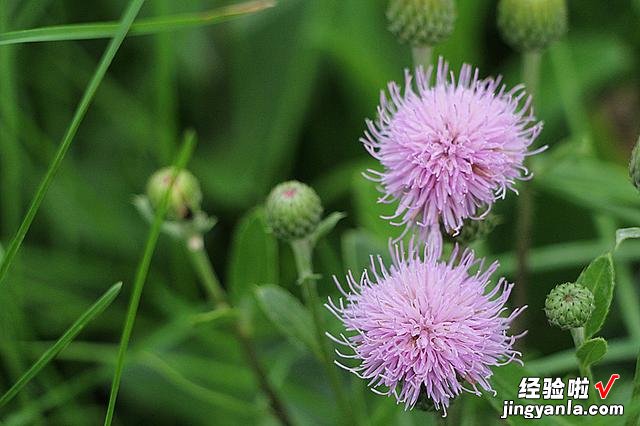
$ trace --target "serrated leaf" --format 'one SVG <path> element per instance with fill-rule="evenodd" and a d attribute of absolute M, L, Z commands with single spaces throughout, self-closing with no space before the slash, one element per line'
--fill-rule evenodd
<path fill-rule="evenodd" d="M 255 292 L 259 307 L 271 322 L 275 325 L 277 329 L 295 345 L 301 348 L 305 348 L 309 350 L 317 356 L 320 356 L 320 348 L 313 332 L 313 323 L 311 315 L 307 309 L 293 295 L 283 288 L 273 285 L 265 285 L 257 288 Z"/>
<path fill-rule="evenodd" d="M 613 295 L 614 283 L 614 274 L 612 258 L 610 252 L 595 259 L 581 274 L 577 279 L 577 283 L 582 285 L 589 289 L 593 293 L 595 302 L 595 308 L 591 317 L 585 327 L 585 338 L 588 339 L 597 333 L 603 325 L 609 310 Z"/>
<path fill-rule="evenodd" d="M 235 305 L 240 303 L 243 298 L 249 294 L 254 286 L 266 282 L 276 282 L 278 278 L 278 249 L 276 237 L 266 232 L 266 222 L 263 208 L 257 208 L 246 215 L 239 223 L 234 234 L 231 250 L 229 266 L 228 281 L 230 296 Z"/>
<path fill-rule="evenodd" d="M 616 230 L 616 250 L 620 244 L 624 241 L 628 239 L 635 239 L 640 238 L 640 227 L 634 227 L 630 228 L 624 228 Z"/>
<path fill-rule="evenodd" d="M 608 347 L 606 340 L 602 338 L 598 337 L 598 338 L 591 339 L 584 342 L 582 346 L 576 351 L 576 355 L 579 361 L 584 367 L 588 367 L 598 362 L 603 358 L 607 351 Z"/>

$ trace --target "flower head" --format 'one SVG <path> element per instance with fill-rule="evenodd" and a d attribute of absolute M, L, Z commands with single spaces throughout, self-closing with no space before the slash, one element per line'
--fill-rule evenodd
<path fill-rule="evenodd" d="M 171 191 L 168 197 L 168 208 L 167 217 L 172 220 L 185 220 L 191 218 L 195 212 L 199 211 L 201 207 L 202 195 L 198 179 L 190 172 L 184 169 L 177 173 L 174 167 L 165 167 L 155 172 L 149 179 L 147 185 L 147 195 L 152 206 L 155 210 L 160 207 L 166 191 L 171 187 Z"/>
<path fill-rule="evenodd" d="M 566 283 L 557 286 L 549 293 L 545 301 L 545 312 L 550 324 L 566 330 L 582 327 L 588 322 L 595 308 L 594 295 L 588 288 L 576 283 Z"/>
<path fill-rule="evenodd" d="M 501 278 L 494 287 L 490 286 L 490 277 L 498 267 L 497 262 L 484 269 L 482 260 L 477 260 L 469 249 L 461 253 L 456 245 L 448 262 L 439 260 L 440 248 L 424 249 L 423 260 L 413 244 L 406 255 L 402 247 L 396 246 L 392 256 L 395 262 L 387 269 L 378 256 L 378 269 L 372 257 L 372 277 L 365 271 L 358 282 L 350 272 L 347 277 L 348 293 L 338 284 L 344 298 L 337 301 L 330 300 L 326 306 L 344 323 L 349 336 L 342 335 L 334 340 L 352 350 L 353 354 L 339 354 L 345 358 L 353 358 L 361 361 L 356 368 L 343 367 L 368 381 L 373 391 L 386 395 L 392 395 L 408 409 L 425 396 L 433 401 L 435 408 L 446 410 L 451 399 L 465 390 L 480 395 L 479 387 L 487 391 L 493 391 L 489 380 L 492 374 L 490 367 L 509 363 L 520 355 L 512 346 L 518 337 L 506 334 L 511 322 L 524 308 L 517 309 L 505 316 L 506 303 L 513 285 Z"/>
<path fill-rule="evenodd" d="M 306 237 L 314 231 L 320 222 L 323 211 L 321 200 L 315 191 L 307 185 L 297 181 L 289 181 L 277 185 L 268 196 L 266 203 L 266 213 L 269 226 L 276 236 L 284 240 L 293 240 Z"/>
<path fill-rule="evenodd" d="M 423 236 L 432 230 L 439 233 L 439 222 L 449 234 L 457 234 L 466 218 L 479 219 L 487 213 L 496 199 L 503 198 L 508 190 L 514 190 L 515 182 L 528 176 L 528 171 L 523 164 L 525 157 L 534 153 L 527 150 L 540 132 L 542 124 L 537 122 L 530 107 L 531 100 L 520 85 L 508 91 L 499 78 L 479 80 L 477 69 L 464 65 L 457 80 L 449 73 L 448 64 L 440 59 L 435 78 L 435 85 L 431 84 L 433 66 L 425 72 L 422 68 L 416 69 L 414 90 L 413 76 L 407 70 L 404 92 L 393 82 L 388 85 L 389 99 L 383 91 L 376 121 L 367 120 L 368 130 L 361 140 L 370 154 L 381 162 L 384 171 L 369 170 L 368 178 L 380 183 L 384 195 L 378 202 L 390 203 L 399 201 L 395 214 L 386 219 L 395 219 L 394 224 L 421 228 Z"/>

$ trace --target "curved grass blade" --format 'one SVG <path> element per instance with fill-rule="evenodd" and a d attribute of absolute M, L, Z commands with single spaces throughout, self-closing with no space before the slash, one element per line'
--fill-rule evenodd
<path fill-rule="evenodd" d="M 122 282 L 115 284 L 86 311 L 78 319 L 33 365 L 28 371 L 23 374 L 20 378 L 0 399 L 0 408 L 8 402 L 53 359 L 61 351 L 75 338 L 90 321 L 103 312 L 106 307 L 110 305 L 119 293 L 122 287 Z"/>
<path fill-rule="evenodd" d="M 48 169 L 17 232 L 8 248 L 0 266 L 0 285 L 2 285 L 13 260 L 19 249 L 31 225 L 52 181 L 64 158 L 93 99 L 97 90 L 122 43 L 127 33 L 145 0 L 131 0 L 114 37 L 109 44 L 98 66 L 85 91 L 53 160 L 50 164 Z"/>
<path fill-rule="evenodd" d="M 275 0 L 255 0 L 242 3 L 214 9 L 206 12 L 180 14 L 142 19 L 132 25 L 128 35 L 147 35 L 215 24 L 270 8 L 276 5 Z M 96 23 L 88 23 L 52 26 L 23 30 L 13 31 L 0 34 L 0 45 L 36 42 L 80 40 L 107 38 L 113 37 L 117 33 L 119 25 L 117 22 L 100 22 Z"/>
<path fill-rule="evenodd" d="M 104 426 L 110 426 L 113 418 L 118 391 L 124 366 L 124 360 L 133 328 L 142 292 L 150 266 L 151 260 L 162 229 L 163 222 L 168 210 L 169 195 L 177 175 L 186 165 L 192 153 L 196 141 L 195 134 L 191 131 L 187 131 L 181 150 L 174 164 L 175 168 L 171 183 L 165 192 L 160 206 L 157 210 L 154 221 L 147 240 L 143 254 L 137 270 L 133 288 L 120 342 L 116 365 L 112 382 L 108 406 Z"/>

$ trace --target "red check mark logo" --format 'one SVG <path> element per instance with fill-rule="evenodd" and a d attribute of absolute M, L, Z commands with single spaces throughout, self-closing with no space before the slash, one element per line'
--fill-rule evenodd
<path fill-rule="evenodd" d="M 604 387 L 602 381 L 600 381 L 595 384 L 595 388 L 596 388 L 599 394 L 601 399 L 606 399 L 608 394 L 610 391 L 615 381 L 620 378 L 620 374 L 612 374 L 607 383 L 606 387 Z"/>

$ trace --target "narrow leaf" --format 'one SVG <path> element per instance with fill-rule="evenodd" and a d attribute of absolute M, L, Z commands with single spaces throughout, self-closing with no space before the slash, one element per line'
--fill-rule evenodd
<path fill-rule="evenodd" d="M 296 298 L 283 288 L 272 285 L 265 285 L 257 288 L 256 293 L 258 304 L 269 320 L 275 325 L 277 329 L 295 345 L 302 348 L 306 348 L 317 356 L 320 356 L 320 348 L 313 332 L 314 326 L 310 312 Z"/>
<path fill-rule="evenodd" d="M 61 351 L 80 333 L 87 324 L 104 311 L 104 309 L 110 305 L 120 292 L 122 286 L 122 282 L 115 284 L 86 311 L 73 324 L 33 365 L 30 369 L 21 376 L 18 380 L 0 399 L 0 408 L 8 402 L 16 395 Z"/>
<path fill-rule="evenodd" d="M 585 338 L 588 339 L 598 332 L 604 323 L 609 310 L 613 295 L 614 283 L 614 274 L 612 258 L 610 252 L 595 259 L 581 274 L 577 279 L 577 283 L 582 285 L 589 289 L 593 293 L 595 301 L 595 308 L 591 317 L 585 327 Z"/>
<path fill-rule="evenodd" d="M 250 294 L 254 286 L 262 283 L 278 281 L 278 247 L 276 238 L 266 231 L 267 227 L 264 210 L 260 207 L 247 214 L 237 226 L 233 239 L 229 264 L 228 279 L 229 291 L 231 299 L 234 304 L 240 303 L 245 296 Z"/>
<path fill-rule="evenodd" d="M 583 345 L 576 351 L 576 355 L 579 361 L 584 367 L 588 367 L 600 361 L 604 357 L 606 353 L 608 348 L 606 340 L 599 337 L 585 341 Z"/>
<path fill-rule="evenodd" d="M 616 232 L 616 250 L 622 242 L 628 239 L 635 239 L 640 238 L 640 227 L 634 227 L 632 228 L 628 228 L 618 229 Z"/>
<path fill-rule="evenodd" d="M 145 0 L 131 0 L 127 9 L 121 21 L 117 26 L 117 30 L 104 53 L 98 66 L 85 90 L 80 102 L 66 131 L 62 141 L 44 177 L 16 234 L 10 244 L 0 266 L 0 285 L 2 284 L 17 253 L 56 174 L 94 97 L 96 92 L 121 45 L 127 33 Z"/>
<path fill-rule="evenodd" d="M 132 36 L 153 34 L 215 24 L 273 7 L 275 4 L 275 0 L 255 0 L 219 8 L 204 12 L 180 14 L 142 19 L 132 25 L 129 35 Z M 96 23 L 87 23 L 53 26 L 8 32 L 0 34 L 0 45 L 4 45 L 33 42 L 82 40 L 108 38 L 112 37 L 117 33 L 119 24 L 115 22 L 100 22 Z"/>

